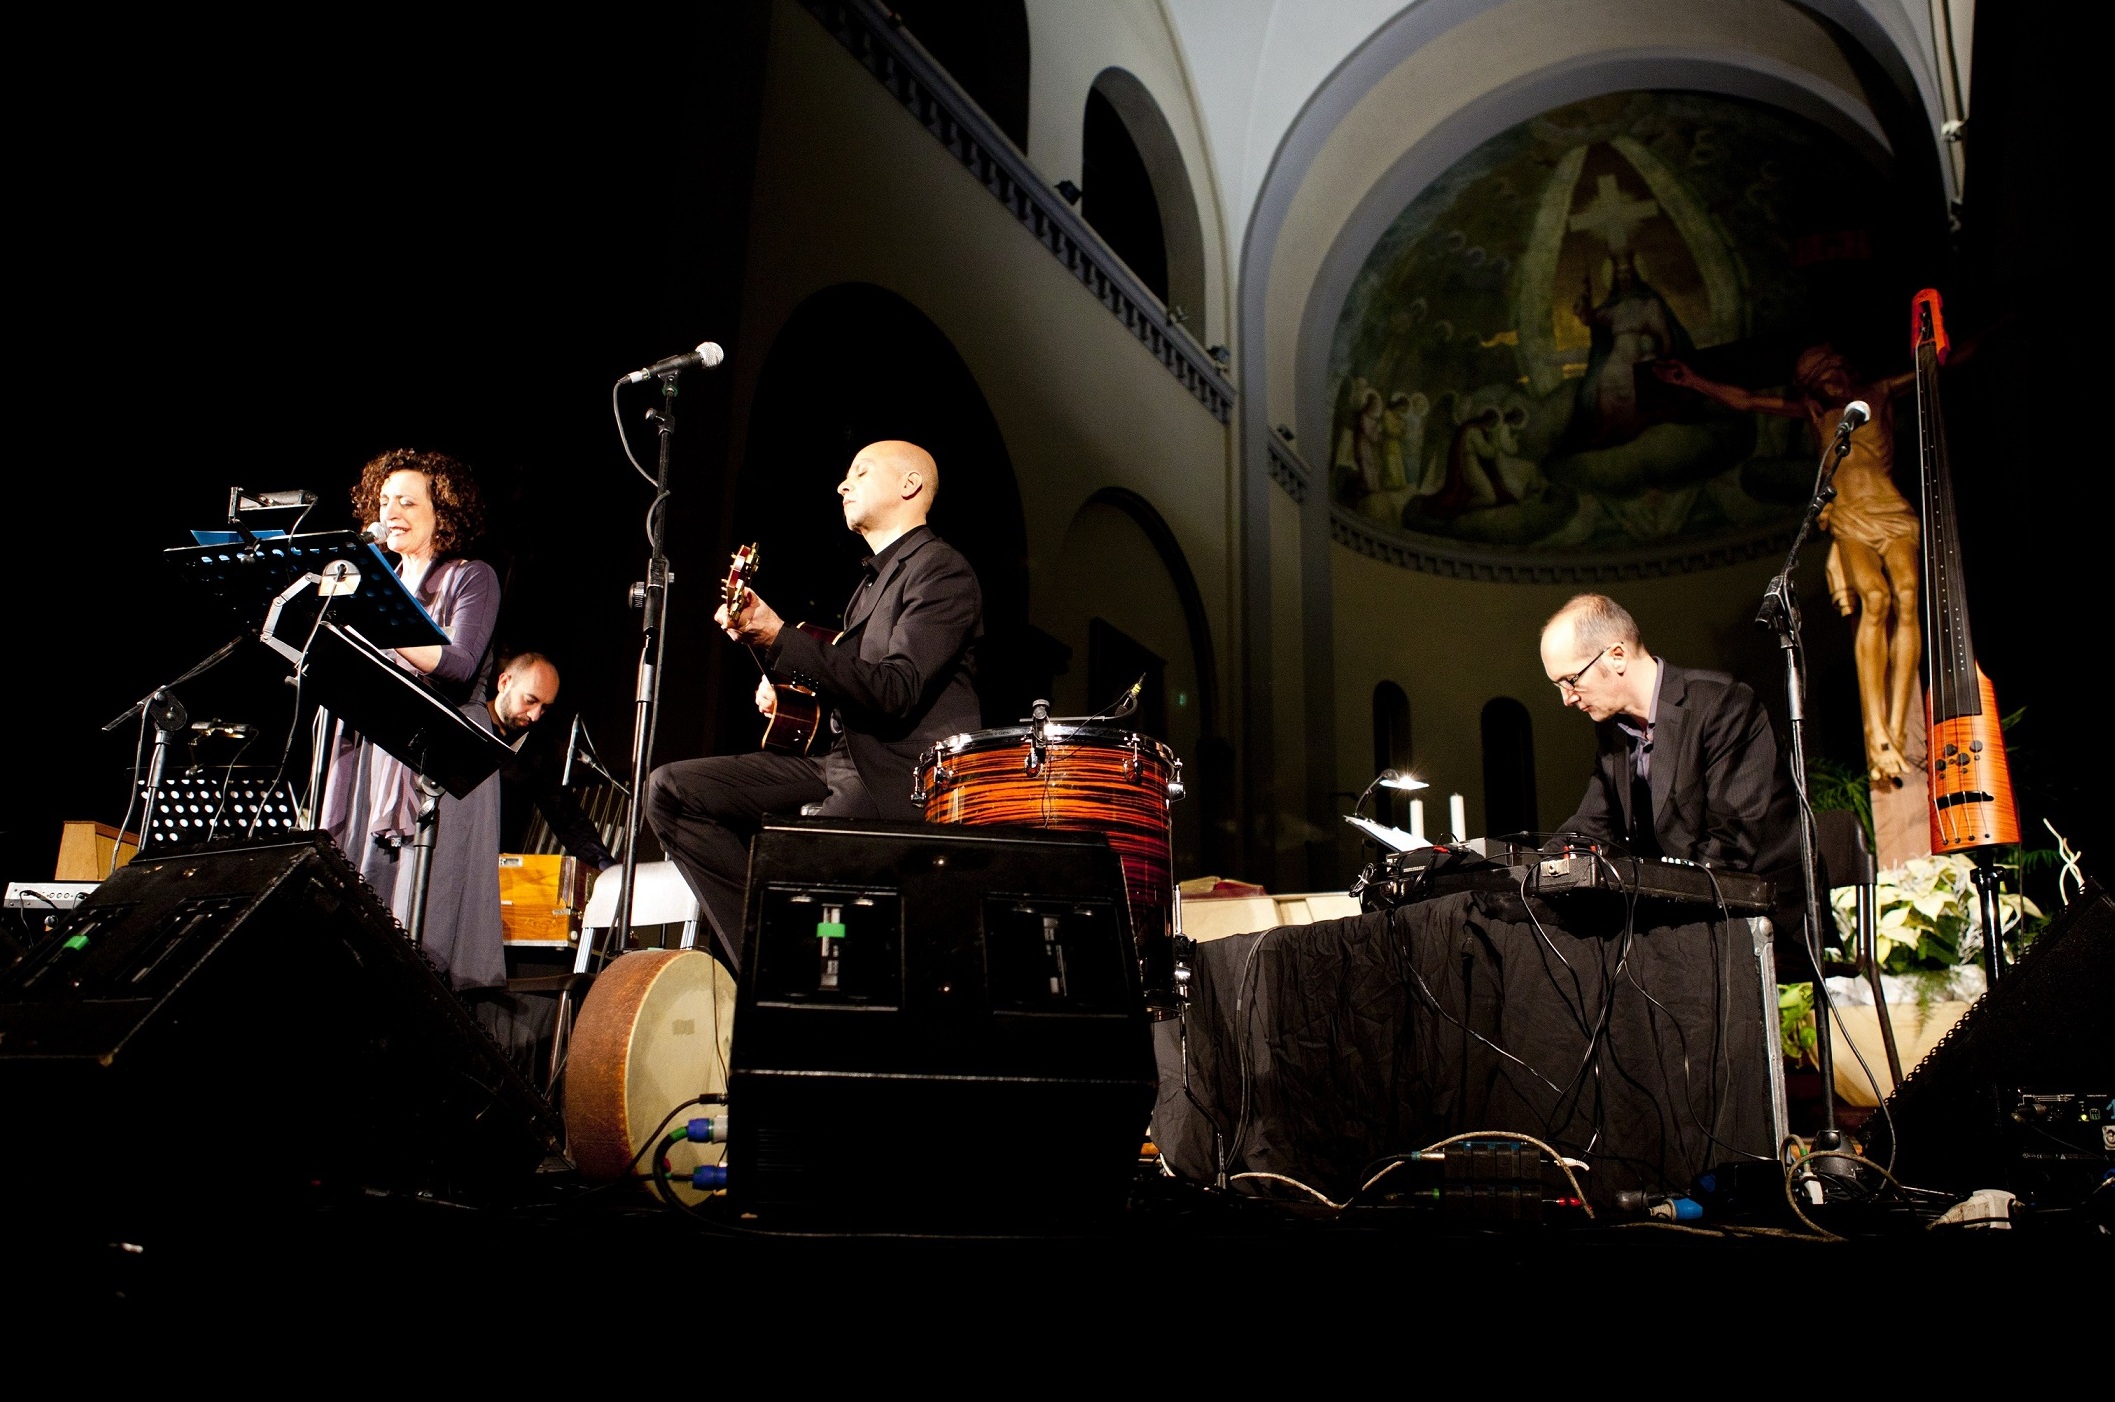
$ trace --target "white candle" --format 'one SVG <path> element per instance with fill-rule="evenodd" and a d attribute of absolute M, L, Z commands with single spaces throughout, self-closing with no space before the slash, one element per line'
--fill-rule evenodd
<path fill-rule="evenodd" d="M 1466 810 L 1464 796 L 1458 793 L 1449 795 L 1449 819 L 1454 840 L 1458 842 L 1467 840 Z"/>
<path fill-rule="evenodd" d="M 1424 806 L 1421 799 L 1412 799 L 1409 803 L 1409 822 L 1411 835 L 1420 840 L 1425 840 L 1425 825 Z"/>

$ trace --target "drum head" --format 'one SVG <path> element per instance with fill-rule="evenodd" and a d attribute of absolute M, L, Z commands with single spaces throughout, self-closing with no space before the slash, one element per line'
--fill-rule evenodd
<path fill-rule="evenodd" d="M 1169 746 L 1141 734 L 1109 727 L 1073 725 L 1052 721 L 1039 728 L 1025 725 L 989 729 L 949 736 L 934 748 L 942 761 L 950 757 L 1006 749 L 1026 749 L 1033 731 L 1041 730 L 1043 744 L 1050 748 L 1072 745 L 1103 749 L 1130 749 L 1135 743 L 1145 754 L 1159 757 L 1165 764 L 1172 766 L 1177 756 Z"/>
<path fill-rule="evenodd" d="M 578 1012 L 567 1061 L 563 1101 L 571 1155 L 585 1178 L 607 1182 L 632 1174 L 632 1160 L 663 1118 L 680 1104 L 704 1093 L 725 1093 L 736 984 L 720 962 L 698 950 L 648 950 L 620 955 L 596 980 Z M 671 1169 L 683 1178 L 698 1165 L 721 1162 L 725 1146 L 685 1143 L 670 1152 Z M 683 1118 L 725 1114 L 724 1106 L 686 1109 Z M 636 1176 L 651 1179 L 652 1158 L 643 1157 Z M 684 1185 L 678 1191 L 689 1202 L 702 1197 Z"/>

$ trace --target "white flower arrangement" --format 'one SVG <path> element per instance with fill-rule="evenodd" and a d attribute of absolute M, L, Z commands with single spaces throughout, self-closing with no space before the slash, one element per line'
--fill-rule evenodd
<path fill-rule="evenodd" d="M 1974 863 L 1960 854 L 1921 857 L 1879 873 L 1876 954 L 1883 971 L 1894 974 L 1945 970 L 1980 959 L 1983 939 L 1980 904 L 1973 882 Z M 2024 896 L 2001 891 L 1998 898 L 2001 924 L 2008 942 L 2016 938 L 2023 920 L 2041 921 L 2042 911 Z M 1840 887 L 1830 894 L 1843 947 L 1856 947 L 1856 887 Z"/>

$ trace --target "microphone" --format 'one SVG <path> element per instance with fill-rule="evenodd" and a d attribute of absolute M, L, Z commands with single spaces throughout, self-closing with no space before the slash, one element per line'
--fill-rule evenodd
<path fill-rule="evenodd" d="M 693 351 L 663 359 L 646 368 L 630 372 L 625 378 L 628 383 L 638 383 L 650 378 L 676 373 L 691 367 L 710 368 L 719 365 L 724 360 L 724 350 L 716 343 L 708 341 L 699 344 Z"/>
<path fill-rule="evenodd" d="M 575 757 L 581 764 L 616 788 L 628 792 L 628 785 L 613 774 L 601 763 L 591 750 L 584 750 Z"/>
<path fill-rule="evenodd" d="M 385 542 L 388 534 L 388 530 L 384 523 L 378 520 L 370 523 L 361 533 L 365 539 L 374 544 L 381 544 Z"/>
<path fill-rule="evenodd" d="M 1836 442 L 1842 444 L 1856 428 L 1869 421 L 1871 417 L 1869 406 L 1863 400 L 1854 400 L 1845 407 L 1836 432 Z"/>

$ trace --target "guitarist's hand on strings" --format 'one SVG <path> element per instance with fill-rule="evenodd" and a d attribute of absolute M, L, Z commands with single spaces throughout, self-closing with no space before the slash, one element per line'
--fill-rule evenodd
<path fill-rule="evenodd" d="M 715 612 L 714 621 L 733 641 L 755 646 L 771 647 L 777 640 L 784 621 L 754 592 L 744 591 L 743 602 L 738 613 L 731 615 L 724 604 Z"/>
<path fill-rule="evenodd" d="M 759 712 L 767 717 L 776 715 L 777 705 L 776 688 L 768 676 L 760 678 L 754 697 Z"/>

